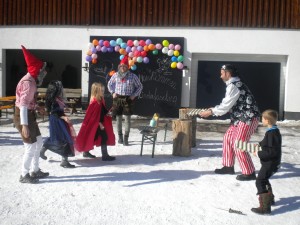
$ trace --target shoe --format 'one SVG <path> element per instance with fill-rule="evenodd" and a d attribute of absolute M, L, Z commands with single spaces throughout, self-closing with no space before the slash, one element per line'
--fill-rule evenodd
<path fill-rule="evenodd" d="M 102 157 L 102 161 L 113 161 L 117 158 L 115 157 L 114 157 L 107 155 L 109 156 L 104 156 Z"/>
<path fill-rule="evenodd" d="M 61 167 L 66 168 L 75 168 L 75 165 L 70 164 L 68 161 L 63 160 L 60 165 Z"/>
<path fill-rule="evenodd" d="M 90 152 L 84 152 L 83 155 L 83 157 L 88 158 L 96 158 L 96 156 L 91 154 Z"/>
<path fill-rule="evenodd" d="M 215 173 L 218 174 L 235 174 L 234 167 L 227 167 L 225 166 L 220 169 L 215 169 Z"/>
<path fill-rule="evenodd" d="M 47 156 L 46 158 L 45 153 L 47 149 L 44 147 L 43 147 L 40 152 L 40 156 L 43 160 L 47 160 Z"/>
<path fill-rule="evenodd" d="M 35 178 L 31 177 L 30 176 L 28 172 L 24 177 L 21 175 L 19 181 L 19 182 L 24 183 L 29 183 L 31 184 L 38 183 L 39 180 Z"/>
<path fill-rule="evenodd" d="M 245 181 L 256 180 L 256 176 L 254 171 L 253 173 L 249 175 L 241 174 L 236 177 L 237 180 L 241 181 Z"/>
<path fill-rule="evenodd" d="M 39 179 L 44 178 L 48 176 L 49 176 L 49 172 L 42 172 L 40 169 L 36 172 L 32 172 L 30 173 L 30 177 Z"/>

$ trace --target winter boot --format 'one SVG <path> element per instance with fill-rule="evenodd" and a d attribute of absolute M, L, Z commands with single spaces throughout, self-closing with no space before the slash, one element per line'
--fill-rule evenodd
<path fill-rule="evenodd" d="M 218 174 L 235 174 L 234 167 L 227 167 L 225 166 L 220 169 L 215 169 L 215 173 Z"/>
<path fill-rule="evenodd" d="M 130 145 L 129 144 L 128 141 L 129 135 L 124 135 L 124 141 L 123 145 L 126 146 Z"/>
<path fill-rule="evenodd" d="M 30 176 L 28 172 L 24 177 L 21 175 L 19 181 L 22 183 L 29 183 L 31 184 L 38 183 L 39 180 L 35 178 L 31 177 Z"/>
<path fill-rule="evenodd" d="M 44 178 L 49 176 L 49 172 L 42 172 L 40 169 L 36 172 L 32 172 L 30 173 L 30 177 L 38 179 Z"/>
<path fill-rule="evenodd" d="M 47 160 L 47 156 L 46 158 L 45 153 L 47 149 L 44 147 L 43 146 L 40 152 L 40 157 L 45 160 Z"/>
<path fill-rule="evenodd" d="M 83 153 L 83 157 L 88 158 L 96 158 L 96 156 L 91 154 L 88 150 L 87 152 L 85 152 Z"/>
<path fill-rule="evenodd" d="M 75 165 L 70 164 L 68 160 L 68 157 L 62 157 L 62 158 L 60 166 L 64 168 L 75 168 Z"/>
<path fill-rule="evenodd" d="M 119 137 L 118 142 L 119 144 L 123 144 L 124 140 L 123 139 L 123 134 L 121 133 L 119 133 L 118 136 Z"/>
<path fill-rule="evenodd" d="M 268 194 L 270 195 L 270 203 L 271 205 L 275 205 L 275 197 L 272 191 L 272 187 L 269 185 L 267 185 Z"/>
<path fill-rule="evenodd" d="M 267 193 L 261 193 L 263 194 L 259 194 L 259 207 L 257 208 L 252 208 L 251 211 L 255 213 L 263 215 L 264 214 L 270 214 L 271 212 L 271 201 L 270 201 L 271 199 L 269 194 Z"/>
<path fill-rule="evenodd" d="M 112 161 L 116 159 L 115 157 L 109 156 L 108 152 L 107 151 L 107 145 L 101 145 L 102 159 L 102 161 Z"/>

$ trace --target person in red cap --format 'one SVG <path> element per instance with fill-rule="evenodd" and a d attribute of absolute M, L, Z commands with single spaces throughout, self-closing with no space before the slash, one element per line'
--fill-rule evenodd
<path fill-rule="evenodd" d="M 36 120 L 36 116 L 35 111 L 40 109 L 37 107 L 36 100 L 37 84 L 40 85 L 47 73 L 45 69 L 46 63 L 41 61 L 33 55 L 22 45 L 22 48 L 26 63 L 28 72 L 19 82 L 16 88 L 16 106 L 14 120 L 15 127 L 17 128 L 21 135 L 22 139 L 24 143 L 25 151 L 23 156 L 22 167 L 21 175 L 19 181 L 22 183 L 37 183 L 39 178 L 43 178 L 49 176 L 49 173 L 44 172 L 43 173 L 39 167 L 39 163 L 40 151 L 42 147 L 43 143 L 42 137 Z"/>
<path fill-rule="evenodd" d="M 113 116 L 116 116 L 117 127 L 119 139 L 117 142 L 126 146 L 128 145 L 129 132 L 130 133 L 131 116 L 133 113 L 133 103 L 136 97 L 139 96 L 142 91 L 143 87 L 137 75 L 129 71 L 128 56 L 124 56 L 120 63 L 118 67 L 118 71 L 112 76 L 108 83 L 108 91 L 112 94 L 113 100 L 112 110 Z M 122 123 L 122 114 L 125 118 L 125 134 L 123 140 Z"/>

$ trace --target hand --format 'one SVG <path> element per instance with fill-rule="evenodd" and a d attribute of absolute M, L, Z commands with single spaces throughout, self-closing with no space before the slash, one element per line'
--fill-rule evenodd
<path fill-rule="evenodd" d="M 206 118 L 212 115 L 213 114 L 211 109 L 209 109 L 204 111 L 203 111 L 199 113 L 199 116 L 205 118 Z"/>
<path fill-rule="evenodd" d="M 257 158 L 257 151 L 253 151 L 253 156 L 256 156 Z"/>
<path fill-rule="evenodd" d="M 114 97 L 112 98 L 117 98 L 118 95 L 115 93 L 114 92 L 112 96 Z"/>
<path fill-rule="evenodd" d="M 62 116 L 61 119 L 63 119 L 66 123 L 70 124 L 70 121 L 68 117 L 66 116 Z"/>
<path fill-rule="evenodd" d="M 22 125 L 22 136 L 26 138 L 30 137 L 29 136 L 29 130 L 28 125 Z"/>
<path fill-rule="evenodd" d="M 102 130 L 106 129 L 105 128 L 102 123 L 99 123 L 100 129 Z"/>

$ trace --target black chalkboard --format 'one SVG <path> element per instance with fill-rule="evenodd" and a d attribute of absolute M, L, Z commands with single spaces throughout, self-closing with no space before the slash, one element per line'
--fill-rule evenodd
<path fill-rule="evenodd" d="M 134 112 L 135 115 L 144 116 L 151 116 L 155 113 L 159 113 L 161 117 L 171 117 L 173 118 L 178 117 L 178 113 L 181 103 L 182 70 L 175 68 L 176 69 L 171 68 L 171 56 L 164 54 L 159 50 L 157 55 L 152 54 L 152 51 L 148 51 L 147 57 L 149 58 L 149 63 L 136 63 L 137 69 L 133 71 L 140 79 L 143 85 L 143 91 L 135 103 Z M 106 86 L 110 78 L 109 74 L 112 70 L 117 71 L 120 60 L 120 53 L 115 51 L 103 53 L 103 52 L 97 52 L 98 57 L 96 64 L 90 63 L 89 76 L 89 94 L 91 85 L 94 82 L 102 82 Z M 170 44 L 181 45 L 180 54 L 183 55 L 184 49 L 184 38 L 164 37 L 128 37 L 106 36 L 90 36 L 90 43 L 95 39 L 100 40 L 115 40 L 120 37 L 125 43 L 128 40 L 145 40 L 150 39 L 153 44 L 160 43 L 164 40 L 168 40 Z M 110 93 L 106 90 L 105 97 L 107 107 L 111 107 L 112 99 Z"/>

